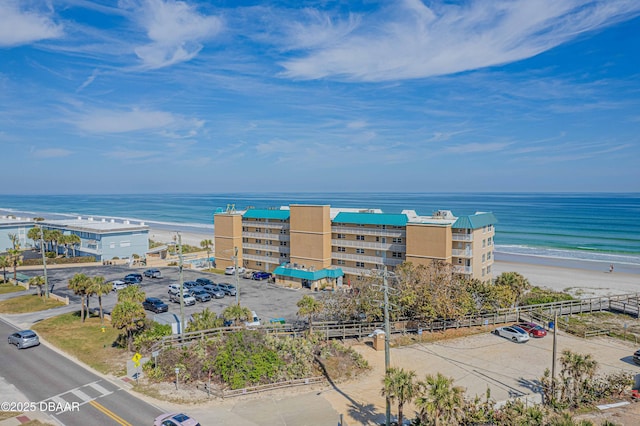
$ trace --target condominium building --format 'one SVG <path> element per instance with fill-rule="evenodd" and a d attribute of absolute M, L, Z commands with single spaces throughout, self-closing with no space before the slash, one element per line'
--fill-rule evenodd
<path fill-rule="evenodd" d="M 435 260 L 451 263 L 457 273 L 484 281 L 492 279 L 494 227 L 497 221 L 492 213 L 479 212 L 473 215 L 456 217 L 449 211 L 439 211 L 430 216 L 421 216 L 411 209 L 398 214 L 387 214 L 378 209 L 350 209 L 332 208 L 327 205 L 291 205 L 273 209 L 251 209 L 243 211 L 228 210 L 214 215 L 215 253 L 218 267 L 232 266 L 235 262 L 247 268 L 273 272 L 278 282 L 295 286 L 340 286 L 360 276 L 370 274 L 372 270 L 393 269 L 405 261 L 426 265 Z"/>

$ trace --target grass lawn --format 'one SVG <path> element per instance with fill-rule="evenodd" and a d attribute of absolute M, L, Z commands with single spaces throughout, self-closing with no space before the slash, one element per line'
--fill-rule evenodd
<path fill-rule="evenodd" d="M 11 283 L 2 283 L 4 284 L 0 284 L 0 294 L 4 294 L 9 293 L 21 291 L 25 290 L 25 287 L 18 285 L 17 286 Z"/>
<path fill-rule="evenodd" d="M 116 347 L 115 343 L 119 334 L 119 330 L 112 328 L 109 321 L 105 320 L 104 333 L 101 327 L 100 318 L 95 317 L 89 318 L 83 323 L 79 320 L 79 312 L 60 315 L 56 317 L 44 320 L 34 325 L 32 329 L 38 332 L 47 340 L 62 350 L 75 357 L 96 370 L 106 374 L 125 375 L 125 361 L 133 355 L 126 350 Z"/>
<path fill-rule="evenodd" d="M 23 313 L 40 311 L 64 306 L 64 303 L 51 299 L 43 299 L 34 294 L 30 294 L 28 295 L 20 296 L 2 301 L 0 301 L 0 313 L 9 313 L 7 314 Z"/>

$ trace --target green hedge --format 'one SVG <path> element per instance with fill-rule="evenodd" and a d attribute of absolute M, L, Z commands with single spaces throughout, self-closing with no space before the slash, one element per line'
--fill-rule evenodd
<path fill-rule="evenodd" d="M 96 262 L 95 256 L 78 256 L 80 257 L 63 258 L 59 258 L 47 259 L 47 265 L 62 264 L 70 264 L 87 263 Z M 22 262 L 22 266 L 29 266 L 42 265 L 42 259 L 38 258 L 39 259 L 27 259 Z"/>

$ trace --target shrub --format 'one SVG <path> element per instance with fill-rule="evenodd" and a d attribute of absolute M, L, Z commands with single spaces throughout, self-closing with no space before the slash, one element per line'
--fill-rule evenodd
<path fill-rule="evenodd" d="M 145 325 L 145 329 L 134 338 L 134 345 L 137 351 L 148 351 L 151 346 L 165 336 L 168 336 L 172 334 L 172 329 L 171 325 L 165 324 L 160 324 L 154 321 L 150 321 Z"/>
<path fill-rule="evenodd" d="M 551 290 L 538 287 L 533 287 L 531 291 L 524 295 L 519 304 L 521 306 L 540 304 L 546 303 L 550 303 L 562 301 L 573 300 L 574 298 L 569 294 L 563 292 L 559 292 Z"/>

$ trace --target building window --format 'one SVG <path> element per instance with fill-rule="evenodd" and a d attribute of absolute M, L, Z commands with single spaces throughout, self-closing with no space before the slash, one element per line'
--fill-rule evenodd
<path fill-rule="evenodd" d="M 265 256 L 270 257 L 271 257 L 272 253 L 270 252 L 265 252 Z"/>
<path fill-rule="evenodd" d="M 483 233 L 486 233 L 487 232 L 487 228 L 486 224 L 483 228 Z"/>
<path fill-rule="evenodd" d="M 256 266 L 262 266 L 262 262 L 256 262 Z"/>
<path fill-rule="evenodd" d="M 340 252 L 346 252 L 346 248 L 344 247 L 337 247 L 337 251 Z"/>
<path fill-rule="evenodd" d="M 486 246 L 486 240 L 483 239 L 482 243 L 482 247 L 485 248 Z"/>
<path fill-rule="evenodd" d="M 339 239 L 344 239 L 346 238 L 345 235 L 346 234 L 337 234 L 336 238 Z"/>
<path fill-rule="evenodd" d="M 463 262 L 462 258 L 458 258 L 458 264 L 462 264 Z"/>
<path fill-rule="evenodd" d="M 336 264 L 340 265 L 344 265 L 345 263 L 345 261 L 341 259 L 338 259 L 336 262 Z"/>
<path fill-rule="evenodd" d="M 356 235 L 356 240 L 363 241 L 365 240 L 365 236 L 363 235 Z"/>
<path fill-rule="evenodd" d="M 109 247 L 112 249 L 114 249 L 116 245 L 115 242 L 111 242 Z"/>
<path fill-rule="evenodd" d="M 256 228 L 255 231 L 256 232 L 260 233 L 261 231 L 262 233 L 262 229 L 260 228 Z"/>
<path fill-rule="evenodd" d="M 287 246 L 288 244 L 288 242 L 286 241 L 280 241 L 280 246 Z"/>
<path fill-rule="evenodd" d="M 286 229 L 281 229 L 280 232 L 280 234 L 285 235 L 283 234 L 287 234 L 287 233 Z"/>
<path fill-rule="evenodd" d="M 242 227 L 242 231 L 244 232 L 248 232 L 248 228 L 246 227 Z"/>
<path fill-rule="evenodd" d="M 256 254 L 259 255 L 263 254 L 262 253 L 262 250 L 256 250 Z"/>
<path fill-rule="evenodd" d="M 490 237 L 486 240 L 488 241 L 488 246 L 494 245 L 493 244 L 492 237 Z"/>
<path fill-rule="evenodd" d="M 492 256 L 492 252 L 490 250 L 487 254 L 487 260 L 491 260 Z"/>
<path fill-rule="evenodd" d="M 487 274 L 490 274 L 491 272 L 491 266 L 487 266 L 486 270 Z"/>
<path fill-rule="evenodd" d="M 482 254 L 482 262 L 484 263 L 486 260 L 485 254 Z"/>
<path fill-rule="evenodd" d="M 380 237 L 375 237 L 375 241 L 378 242 L 380 241 Z"/>
<path fill-rule="evenodd" d="M 365 263 L 363 262 L 355 262 L 356 267 L 364 268 L 365 267 Z"/>
<path fill-rule="evenodd" d="M 262 244 L 262 240 L 260 239 L 256 239 L 255 242 L 257 244 Z"/>
<path fill-rule="evenodd" d="M 403 256 L 401 252 L 392 252 L 392 257 L 395 258 L 402 258 Z"/>
<path fill-rule="evenodd" d="M 482 268 L 482 273 L 481 273 L 484 278 L 485 275 L 485 268 Z"/>
<path fill-rule="evenodd" d="M 357 254 L 364 254 L 365 252 L 365 250 L 361 248 L 357 248 L 356 251 Z"/>
<path fill-rule="evenodd" d="M 129 241 L 121 241 L 120 243 L 120 247 L 129 247 L 131 246 L 131 242 Z"/>
<path fill-rule="evenodd" d="M 280 253 L 280 257 L 282 258 L 286 258 L 287 257 L 287 253 Z"/>

